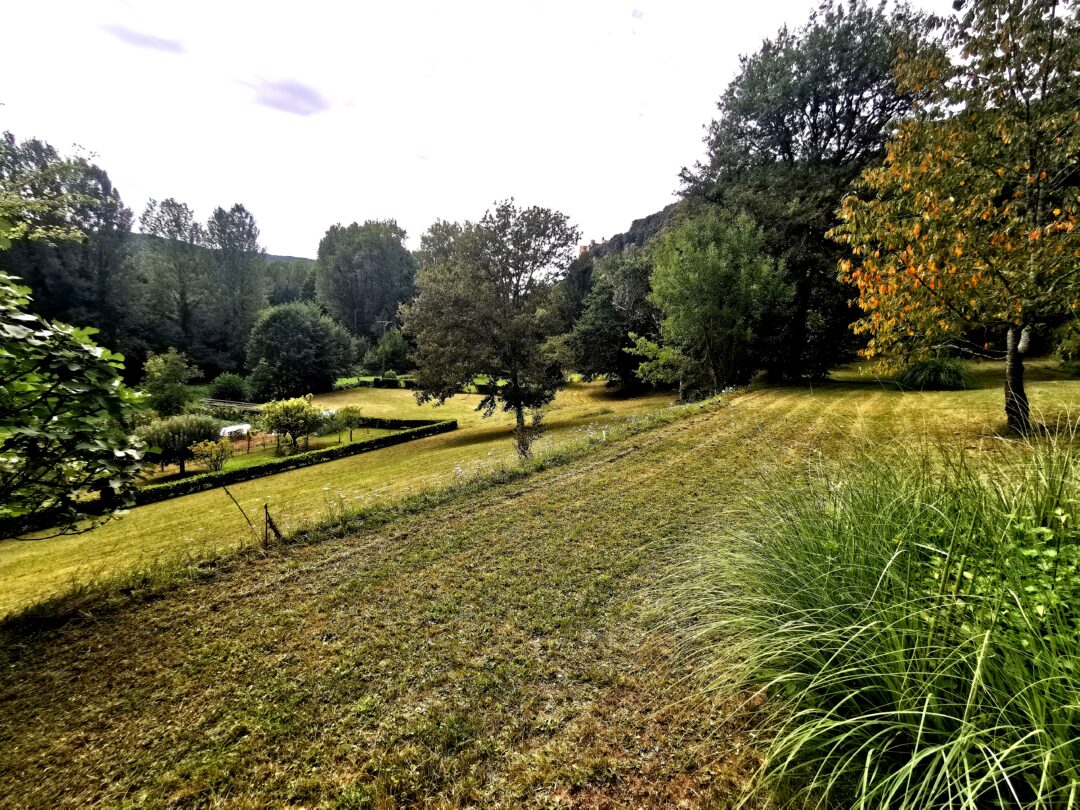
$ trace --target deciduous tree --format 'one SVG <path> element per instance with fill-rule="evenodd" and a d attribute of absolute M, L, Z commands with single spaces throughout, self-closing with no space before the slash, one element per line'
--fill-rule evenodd
<path fill-rule="evenodd" d="M 200 375 L 198 369 L 191 365 L 188 356 L 171 347 L 168 352 L 161 354 L 151 354 L 144 365 L 144 374 L 143 387 L 149 396 L 149 403 L 160 416 L 172 416 L 181 413 L 195 396 L 187 384 Z"/>
<path fill-rule="evenodd" d="M 122 358 L 92 342 L 93 329 L 80 329 L 30 314 L 30 290 L 0 272 L 0 410 L 0 538 L 13 537 L 40 525 L 53 526 L 56 533 L 71 533 L 89 527 L 83 520 L 101 513 L 86 495 L 96 493 L 111 505 L 121 506 L 130 501 L 142 456 L 142 444 L 130 430 L 141 403 L 139 396 L 121 383 Z M 0 249 L 5 239 L 0 231 Z"/>
<path fill-rule="evenodd" d="M 834 278 L 840 251 L 823 236 L 836 222 L 834 211 L 861 169 L 881 158 L 891 122 L 908 111 L 913 100 L 898 90 L 892 68 L 899 53 L 917 51 L 929 22 L 902 4 L 887 10 L 885 4 L 859 0 L 828 0 L 798 29 L 783 28 L 753 55 L 741 57 L 741 70 L 718 102 L 719 116 L 708 128 L 706 159 L 692 170 L 683 169 L 684 192 L 692 202 L 702 200 L 749 213 L 763 232 L 765 251 L 784 263 L 786 280 L 794 287 L 793 308 L 782 334 L 782 348 L 769 369 L 780 378 L 821 377 L 841 357 L 851 340 L 847 290 Z"/>
<path fill-rule="evenodd" d="M 393 319 L 399 304 L 411 298 L 417 261 L 403 244 L 407 233 L 392 220 L 332 226 L 320 242 L 316 275 L 316 287 L 318 299 L 332 316 L 358 336 L 373 336 L 381 333 L 383 324 Z"/>
<path fill-rule="evenodd" d="M 509 199 L 485 214 L 477 224 L 467 223 L 440 259 L 422 267 L 417 279 L 417 297 L 401 311 L 406 331 L 413 336 L 416 346 L 418 401 L 445 401 L 481 375 L 493 383 L 477 408 L 489 416 L 498 405 L 515 414 L 517 449 L 526 458 L 535 432 L 526 425 L 527 411 L 533 411 L 535 422 L 539 409 L 551 401 L 564 380 L 561 368 L 544 343 L 556 333 L 557 323 L 547 306 L 553 286 L 570 261 L 580 234 L 564 214 L 540 207 L 519 208 Z"/>
<path fill-rule="evenodd" d="M 191 447 L 205 441 L 216 441 L 219 437 L 220 423 L 211 417 L 199 414 L 182 414 L 155 420 L 140 428 L 139 434 L 150 449 L 148 453 L 162 464 L 177 463 L 181 474 L 186 474 L 186 462 L 193 457 Z"/>
<path fill-rule="evenodd" d="M 792 289 L 783 279 L 783 270 L 764 253 L 762 233 L 748 216 L 713 213 L 693 218 L 661 234 L 652 247 L 653 264 L 651 302 L 662 312 L 661 337 L 664 345 L 678 350 L 666 356 L 640 339 L 637 348 L 653 364 L 641 369 L 646 376 L 662 379 L 655 361 L 676 361 L 683 388 L 705 380 L 712 391 L 747 382 L 754 371 L 768 366 L 778 350 L 779 327 L 784 323 Z"/>
<path fill-rule="evenodd" d="M 1005 410 L 1009 427 L 1022 433 L 1030 428 L 1030 410 L 1025 390 L 1023 361 L 1033 327 L 1075 319 L 1080 300 L 1080 243 L 1076 227 L 1080 204 L 1080 28 L 1074 6 L 1049 0 L 978 0 L 966 4 L 947 26 L 940 50 L 900 65 L 900 77 L 922 100 L 915 116 L 901 124 L 889 142 L 885 163 L 864 172 L 857 194 L 845 198 L 835 238 L 851 247 L 855 258 L 842 262 L 841 277 L 858 288 L 858 302 L 865 314 L 855 328 L 870 335 L 867 356 L 896 359 L 956 342 L 971 327 L 998 329 L 1006 335 Z"/>
<path fill-rule="evenodd" d="M 263 409 L 262 416 L 265 429 L 281 437 L 287 437 L 294 449 L 298 448 L 299 441 L 318 431 L 324 420 L 322 413 L 311 401 L 309 396 L 270 402 Z"/>
<path fill-rule="evenodd" d="M 254 218 L 242 204 L 235 204 L 230 209 L 216 208 L 209 219 L 206 228 L 207 244 L 212 250 L 216 288 L 211 307 L 214 340 L 222 365 L 231 370 L 240 368 L 244 360 L 246 341 L 259 311 L 266 306 L 269 281 L 264 249 L 259 244 L 259 231 Z"/>
<path fill-rule="evenodd" d="M 248 364 L 252 371 L 249 381 L 253 396 L 260 400 L 288 397 L 330 390 L 335 380 L 348 371 L 354 360 L 354 350 L 352 338 L 341 325 L 309 303 L 291 303 L 269 308 L 261 312 L 248 341 Z"/>

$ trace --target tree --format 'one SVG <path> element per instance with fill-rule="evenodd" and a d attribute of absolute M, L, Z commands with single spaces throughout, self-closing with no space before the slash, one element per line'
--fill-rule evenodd
<path fill-rule="evenodd" d="M 148 453 L 155 456 L 162 465 L 173 463 L 178 464 L 181 476 L 186 474 L 186 462 L 193 457 L 191 448 L 201 442 L 216 441 L 219 437 L 219 422 L 211 417 L 198 414 L 182 414 L 155 420 L 139 429 L 139 434 L 150 449 Z"/>
<path fill-rule="evenodd" d="M 133 282 L 126 260 L 132 218 L 105 171 L 82 157 L 64 158 L 50 145 L 35 138 L 19 143 L 8 132 L 0 140 L 0 185 L 11 189 L 14 197 L 26 201 L 62 191 L 67 201 L 64 206 L 25 211 L 39 231 L 44 228 L 53 231 L 55 238 L 41 239 L 17 238 L 5 253 L 5 269 L 20 278 L 33 290 L 33 308 L 44 317 L 96 327 L 101 341 L 114 348 L 127 345 L 131 319 L 126 305 L 133 293 Z"/>
<path fill-rule="evenodd" d="M 315 288 L 315 263 L 308 260 L 272 261 L 268 266 L 269 283 L 268 302 L 271 306 L 299 301 L 314 301 L 316 295 Z"/>
<path fill-rule="evenodd" d="M 1076 227 L 1080 197 L 1080 30 L 1074 10 L 1053 0 L 979 0 L 966 5 L 948 24 L 938 50 L 900 64 L 899 77 L 921 97 L 916 116 L 901 123 L 890 142 L 884 164 L 864 171 L 856 194 L 845 198 L 834 237 L 851 248 L 856 258 L 842 262 L 840 277 L 856 286 L 863 315 L 855 330 L 871 335 L 865 354 L 894 361 L 909 355 L 925 355 L 961 339 L 968 328 L 994 329 L 1006 335 L 1005 409 L 1009 428 L 1022 433 L 1030 428 L 1030 410 L 1024 386 L 1024 359 L 1033 327 L 1075 320 L 1080 300 L 1080 243 Z"/>
<path fill-rule="evenodd" d="M 359 406 L 345 406 L 338 410 L 337 415 L 341 421 L 341 423 L 349 432 L 349 442 L 353 441 L 354 430 L 364 426 L 367 420 Z"/>
<path fill-rule="evenodd" d="M 216 440 L 206 440 L 193 444 L 190 448 L 194 460 L 205 465 L 209 471 L 214 472 L 221 471 L 227 462 L 234 454 L 234 448 L 232 442 L 225 438 L 220 438 Z"/>
<path fill-rule="evenodd" d="M 375 346 L 370 349 L 364 359 L 366 367 L 372 371 L 377 370 L 384 374 L 387 370 L 406 371 L 412 369 L 412 362 L 410 358 L 410 348 L 407 340 L 400 330 L 389 330 L 383 335 Z"/>
<path fill-rule="evenodd" d="M 453 258 L 459 239 L 463 236 L 464 230 L 463 226 L 456 222 L 450 222 L 439 219 L 434 222 L 420 238 L 420 247 L 414 254 L 418 267 L 430 266 L 444 262 Z"/>
<path fill-rule="evenodd" d="M 836 222 L 834 211 L 860 170 L 881 158 L 891 122 L 908 111 L 913 98 L 898 91 L 892 69 L 898 53 L 918 51 L 928 20 L 901 4 L 890 10 L 863 0 L 828 0 L 800 30 L 783 28 L 754 55 L 741 57 L 741 70 L 718 102 L 719 116 L 708 128 L 706 161 L 681 172 L 687 199 L 747 211 L 763 231 L 766 251 L 784 263 L 786 279 L 794 288 L 793 308 L 782 336 L 782 350 L 771 364 L 770 371 L 779 378 L 822 377 L 843 354 L 850 342 L 847 290 L 834 277 L 840 250 L 823 236 Z"/>
<path fill-rule="evenodd" d="M 319 244 L 316 286 L 318 299 L 331 315 L 358 336 L 369 336 L 381 332 L 382 324 L 393 319 L 399 304 L 411 298 L 417 262 L 403 244 L 407 234 L 393 220 L 383 221 L 368 221 L 361 225 L 354 223 L 348 226 L 332 225 Z"/>
<path fill-rule="evenodd" d="M 279 437 L 284 436 L 288 438 L 294 449 L 298 449 L 298 443 L 301 438 L 306 439 L 310 435 L 318 431 L 324 420 L 322 413 L 311 401 L 309 396 L 270 402 L 263 409 L 262 416 L 265 429 L 275 434 Z"/>
<path fill-rule="evenodd" d="M 206 323 L 213 286 L 209 271 L 205 231 L 187 205 L 170 198 L 160 202 L 151 199 L 139 220 L 142 232 L 156 238 L 147 242 L 140 259 L 146 278 L 153 317 L 158 321 L 158 339 L 169 345 L 177 346 L 200 361 L 207 359 L 206 343 L 207 331 Z"/>
<path fill-rule="evenodd" d="M 336 379 L 348 371 L 354 360 L 353 340 L 341 325 L 309 303 L 291 303 L 269 308 L 261 312 L 252 330 L 248 344 L 248 365 L 253 371 L 249 380 L 254 398 L 261 400 L 287 397 L 330 390 Z"/>
<path fill-rule="evenodd" d="M 168 352 L 161 354 L 151 354 L 144 365 L 144 376 L 143 387 L 148 394 L 150 404 L 160 416 L 171 416 L 181 413 L 195 396 L 187 384 L 200 375 L 198 369 L 189 364 L 189 357 L 171 347 Z"/>
<path fill-rule="evenodd" d="M 216 288 L 213 310 L 215 342 L 223 366 L 231 370 L 240 368 L 243 364 L 246 341 L 259 311 L 266 306 L 269 277 L 266 266 L 265 252 L 259 244 L 259 231 L 253 216 L 240 203 L 227 210 L 217 207 L 206 224 L 207 245 L 213 250 Z"/>
<path fill-rule="evenodd" d="M 522 457 L 528 457 L 534 432 L 526 424 L 526 412 L 531 410 L 536 424 L 541 408 L 552 400 L 564 380 L 561 368 L 544 343 L 556 333 L 557 324 L 547 308 L 553 285 L 570 261 L 579 233 L 563 214 L 540 207 L 519 208 L 510 200 L 498 204 L 476 224 L 467 223 L 444 258 L 422 267 L 417 279 L 417 297 L 401 309 L 405 331 L 413 337 L 416 345 L 418 400 L 444 402 L 481 374 L 493 382 L 477 409 L 490 416 L 500 402 L 504 410 L 515 414 L 517 450 Z"/>
<path fill-rule="evenodd" d="M 783 279 L 783 269 L 764 254 L 762 234 L 747 215 L 712 214 L 695 217 L 661 234 L 652 247 L 653 264 L 651 302 L 662 312 L 661 336 L 665 345 L 678 351 L 664 354 L 641 338 L 636 349 L 654 364 L 641 370 L 645 376 L 661 382 L 666 375 L 658 375 L 657 360 L 664 360 L 666 365 L 676 364 L 682 388 L 693 387 L 702 379 L 713 390 L 747 382 L 755 370 L 768 366 L 778 349 L 778 326 L 784 322 L 792 291 Z"/>
<path fill-rule="evenodd" d="M 629 388 L 637 384 L 639 379 L 635 373 L 640 363 L 628 350 L 636 345 L 631 335 L 653 339 L 658 336 L 660 316 L 649 298 L 652 261 L 647 251 L 631 246 L 622 252 L 610 254 L 597 262 L 591 291 L 584 300 L 582 313 L 569 336 L 568 344 L 574 368 L 588 378 L 605 377 Z"/>
<path fill-rule="evenodd" d="M 129 429 L 142 405 L 139 396 L 121 383 L 122 357 L 96 345 L 92 339 L 94 329 L 69 326 L 30 314 L 30 291 L 9 275 L 0 273 L 0 335 L 4 336 L 0 356 L 0 411 L 4 416 L 0 431 L 0 538 L 14 537 L 39 526 L 53 526 L 56 534 L 80 531 L 79 522 L 101 512 L 87 495 L 95 493 L 109 505 L 122 506 L 130 502 L 142 456 L 142 444 Z M 0 230 L 0 250 L 7 244 Z"/>

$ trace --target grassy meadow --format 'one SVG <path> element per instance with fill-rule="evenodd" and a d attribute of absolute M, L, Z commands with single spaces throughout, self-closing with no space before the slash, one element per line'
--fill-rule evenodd
<path fill-rule="evenodd" d="M 279 526 L 287 531 L 345 509 L 369 506 L 459 480 L 487 468 L 512 462 L 515 456 L 511 438 L 512 417 L 500 412 L 485 420 L 475 410 L 479 395 L 458 395 L 441 407 L 417 406 L 412 393 L 404 390 L 360 388 L 318 396 L 316 402 L 326 407 L 359 405 L 368 417 L 458 419 L 460 428 L 450 433 L 233 485 L 229 489 L 258 526 L 265 503 Z M 0 615 L 86 584 L 148 566 L 172 564 L 214 556 L 254 541 L 250 526 L 221 488 L 132 509 L 126 516 L 82 535 L 31 541 L 0 542 Z M 624 398 L 598 383 L 572 383 L 549 408 L 545 421 L 549 431 L 537 445 L 540 452 L 604 429 L 620 420 L 666 407 L 672 400 L 670 393 Z"/>
<path fill-rule="evenodd" d="M 261 806 L 287 804 L 334 807 L 455 806 L 726 806 L 752 778 L 763 750 L 755 721 L 738 712 L 744 697 L 717 689 L 703 702 L 689 700 L 699 663 L 681 653 L 695 627 L 682 625 L 671 583 L 699 566 L 702 544 L 737 538 L 755 528 L 746 506 L 767 481 L 814 458 L 845 459 L 856 446 L 894 447 L 939 442 L 989 457 L 1008 451 L 997 387 L 958 392 L 901 393 L 854 373 L 843 381 L 811 388 L 762 389 L 676 410 L 649 430 L 603 442 L 559 465 L 534 464 L 531 474 L 464 490 L 433 507 L 318 531 L 289 545 L 223 560 L 214 572 L 175 586 L 162 597 L 42 633 L 8 639 L 0 679 L 0 788 L 12 806 Z M 294 472 L 384 498 L 455 479 L 437 466 L 508 458 L 506 424 L 473 422 L 455 433 L 360 458 L 397 472 L 398 490 L 377 474 L 370 479 L 325 476 L 329 464 Z M 552 445 L 606 416 L 648 411 L 648 402 L 609 400 L 600 389 L 575 385 L 560 404 L 569 424 L 548 440 Z M 1030 388 L 1035 408 L 1051 419 L 1080 406 L 1080 385 L 1045 369 Z M 175 516 L 209 510 L 206 493 L 173 501 Z M 106 530 L 135 526 L 137 515 Z M 260 497 L 237 487 L 243 503 Z M 979 371 L 991 383 L 999 368 Z"/>

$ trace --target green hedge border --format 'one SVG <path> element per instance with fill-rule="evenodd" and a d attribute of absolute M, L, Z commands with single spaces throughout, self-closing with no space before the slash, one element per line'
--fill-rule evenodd
<path fill-rule="evenodd" d="M 207 473 L 167 483 L 151 485 L 135 490 L 134 506 L 142 506 L 181 496 L 195 493 L 338 459 L 452 431 L 458 428 L 456 420 L 433 422 L 429 420 L 370 419 L 363 427 L 377 427 L 387 429 L 400 428 L 398 433 L 352 443 L 304 452 L 244 468 Z"/>

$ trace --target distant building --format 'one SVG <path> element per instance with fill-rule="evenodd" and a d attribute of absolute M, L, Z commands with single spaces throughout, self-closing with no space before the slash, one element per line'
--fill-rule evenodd
<path fill-rule="evenodd" d="M 587 253 L 594 251 L 597 247 L 601 247 L 607 244 L 608 239 L 602 238 L 600 242 L 593 240 L 590 241 L 589 245 L 581 245 L 579 248 L 579 256 L 583 256 Z"/>

